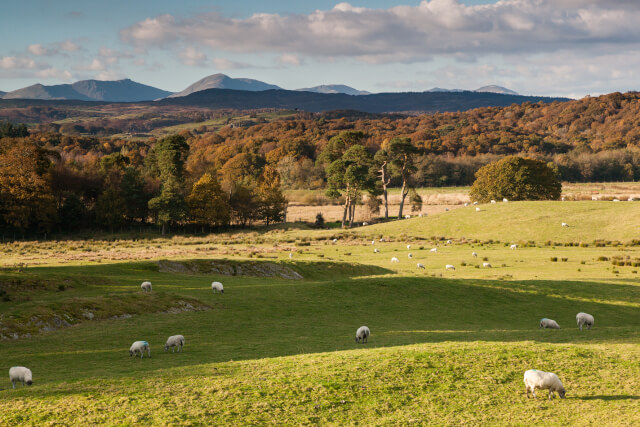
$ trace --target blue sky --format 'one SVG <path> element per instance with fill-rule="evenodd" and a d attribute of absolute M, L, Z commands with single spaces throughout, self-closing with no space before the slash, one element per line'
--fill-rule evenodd
<path fill-rule="evenodd" d="M 401 1 L 362 0 L 343 3 L 336 1 L 274 1 L 132 0 L 126 1 L 26 0 L 4 4 L 0 16 L 0 90 L 8 91 L 39 82 L 45 84 L 67 83 L 88 78 L 108 80 L 126 77 L 170 91 L 179 91 L 202 77 L 219 72 L 235 77 L 255 78 L 290 89 L 337 82 L 373 92 L 392 91 L 420 91 L 436 87 L 473 89 L 490 83 L 505 86 L 524 94 L 578 96 L 639 89 L 636 74 L 640 60 L 640 30 L 636 24 L 640 18 L 640 3 L 621 0 L 504 0 L 500 2 L 447 0 Z"/>

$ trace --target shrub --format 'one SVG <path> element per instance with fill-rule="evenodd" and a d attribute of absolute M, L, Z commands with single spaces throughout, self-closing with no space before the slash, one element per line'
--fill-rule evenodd
<path fill-rule="evenodd" d="M 544 162 L 532 159 L 514 156 L 510 156 L 498 161 L 487 165 L 478 170 L 475 181 L 470 189 L 470 196 L 472 200 L 484 203 L 488 202 L 492 199 L 506 198 L 510 200 L 556 200 L 560 198 L 562 186 L 555 172 Z"/>
<path fill-rule="evenodd" d="M 316 214 L 314 226 L 317 228 L 324 228 L 325 222 L 323 215 L 320 212 Z"/>
<path fill-rule="evenodd" d="M 556 262 L 558 261 L 558 257 L 552 257 L 550 258 L 551 262 Z"/>
<path fill-rule="evenodd" d="M 563 262 L 567 262 L 568 260 L 568 258 L 563 258 L 565 257 L 561 258 L 562 263 Z"/>

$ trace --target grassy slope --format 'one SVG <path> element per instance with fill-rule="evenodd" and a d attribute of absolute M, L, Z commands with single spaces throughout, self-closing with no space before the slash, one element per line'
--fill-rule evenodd
<path fill-rule="evenodd" d="M 0 342 L 0 372 L 20 363 L 34 369 L 34 387 L 12 391 L 9 382 L 0 382 L 0 424 L 61 422 L 78 424 L 99 423 L 334 423 L 390 424 L 420 421 L 438 424 L 543 422 L 553 424 L 635 424 L 639 423 L 637 382 L 640 375 L 640 285 L 633 267 L 616 267 L 594 260 L 600 254 L 640 257 L 639 248 L 524 248 L 513 252 L 502 245 L 440 244 L 437 255 L 414 246 L 414 259 L 408 260 L 401 230 L 383 234 L 397 241 L 378 245 L 383 253 L 374 255 L 365 239 L 340 239 L 337 245 L 319 241 L 295 251 L 293 266 L 306 277 L 301 281 L 261 278 L 207 276 L 159 273 L 151 262 L 36 267 L 25 273 L 4 273 L 0 276 L 28 275 L 70 281 L 75 287 L 64 292 L 34 291 L 26 302 L 0 302 L 0 316 L 26 314 L 32 306 L 73 296 L 95 297 L 105 294 L 131 293 L 144 278 L 154 282 L 154 293 L 193 297 L 215 308 L 211 311 L 176 314 L 141 314 L 129 319 L 92 322 L 22 340 Z M 564 401 L 526 400 L 521 375 L 529 367 L 557 372 L 566 385 L 569 398 Z M 166 355 L 160 349 L 168 334 L 184 333 L 186 345 L 184 354 Z M 152 359 L 129 359 L 128 345 L 139 338 L 151 342 Z M 580 310 L 596 315 L 596 328 L 580 333 L 575 326 L 575 315 Z M 486 270 L 460 265 L 462 259 L 479 263 L 468 255 L 475 249 L 498 267 Z M 366 348 L 353 343 L 354 330 L 363 323 L 371 327 L 372 335 Z M 537 321 L 544 316 L 556 319 L 564 329 L 558 331 L 538 330 Z M 215 278 L 224 282 L 226 294 L 214 296 L 207 285 Z M 429 222 L 437 217 L 397 222 L 398 228 Z M 378 233 L 387 224 L 359 229 L 367 233 Z M 568 256 L 569 262 L 550 263 L 549 256 Z M 459 265 L 455 272 L 442 271 L 444 262 Z M 416 259 L 427 263 L 427 271 L 415 270 Z M 524 203 L 482 207 L 515 209 Z M 566 203 L 575 208 L 573 215 L 580 215 L 581 203 Z M 400 264 L 389 264 L 391 253 L 401 259 Z M 288 250 L 277 255 L 287 259 Z M 620 217 L 628 211 L 614 211 Z M 627 223 L 627 233 L 635 224 Z"/>
<path fill-rule="evenodd" d="M 640 202 L 601 202 L 583 201 L 581 202 L 514 202 L 480 205 L 481 212 L 475 212 L 476 205 L 424 218 L 417 218 L 399 223 L 383 224 L 368 228 L 367 231 L 388 234 L 405 234 L 413 236 L 438 236 L 475 238 L 517 242 L 522 240 L 572 242 L 591 242 L 596 239 L 616 240 L 623 241 L 640 238 Z M 561 222 L 569 223 L 570 227 L 561 228 Z"/>

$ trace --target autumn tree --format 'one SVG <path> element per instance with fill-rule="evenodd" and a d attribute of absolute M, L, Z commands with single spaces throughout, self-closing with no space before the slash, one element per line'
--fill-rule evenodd
<path fill-rule="evenodd" d="M 390 159 L 393 172 L 402 182 L 401 191 L 401 198 L 399 207 L 398 218 L 402 218 L 405 200 L 409 192 L 410 188 L 412 188 L 411 181 L 412 174 L 416 172 L 417 169 L 414 163 L 416 155 L 420 150 L 412 144 L 410 138 L 393 138 L 389 143 L 387 151 Z"/>
<path fill-rule="evenodd" d="M 197 224 L 202 226 L 203 230 L 205 226 L 219 226 L 228 224 L 230 220 L 230 207 L 227 198 L 215 176 L 206 172 L 193 186 L 191 193 L 187 196 L 186 201 L 188 205 L 191 219 Z"/>
<path fill-rule="evenodd" d="M 264 221 L 266 225 L 283 221 L 286 215 L 286 211 L 288 202 L 286 198 L 283 194 L 280 187 L 280 178 L 277 170 L 269 166 L 265 167 L 257 190 L 259 202 L 259 218 Z"/>
<path fill-rule="evenodd" d="M 374 157 L 375 168 L 379 178 L 382 190 L 383 201 L 384 207 L 384 218 L 388 220 L 388 193 L 387 188 L 391 181 L 391 174 L 389 170 L 390 162 L 391 160 L 389 154 L 385 148 L 381 148 L 381 149 L 377 151 Z M 379 211 L 379 205 L 378 207 L 378 213 Z"/>
<path fill-rule="evenodd" d="M 493 199 L 524 200 L 556 200 L 560 198 L 562 186 L 555 172 L 545 162 L 528 158 L 510 156 L 482 167 L 476 174 L 476 180 L 471 187 L 470 196 L 472 200 L 484 203 Z"/>

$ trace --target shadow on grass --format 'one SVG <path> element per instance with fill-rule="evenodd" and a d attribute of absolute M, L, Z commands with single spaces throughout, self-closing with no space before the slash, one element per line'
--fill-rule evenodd
<path fill-rule="evenodd" d="M 595 396 L 591 396 L 577 397 L 574 399 L 583 400 L 603 400 L 607 401 L 628 400 L 640 400 L 640 396 L 636 395 L 597 395 Z"/>

